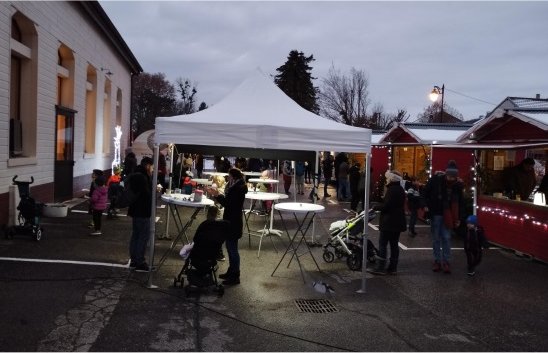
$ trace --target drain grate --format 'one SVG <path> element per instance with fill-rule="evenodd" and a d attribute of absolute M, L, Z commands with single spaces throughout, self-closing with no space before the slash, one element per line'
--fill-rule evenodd
<path fill-rule="evenodd" d="M 315 313 L 327 313 L 336 312 L 340 311 L 328 300 L 324 299 L 295 299 L 295 303 L 300 312 Z"/>

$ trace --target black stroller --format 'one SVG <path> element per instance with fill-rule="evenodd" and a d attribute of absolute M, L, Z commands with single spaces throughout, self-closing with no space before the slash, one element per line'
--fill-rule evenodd
<path fill-rule="evenodd" d="M 6 229 L 6 238 L 12 239 L 15 234 L 21 234 L 30 235 L 34 237 L 36 241 L 40 241 L 42 236 L 43 230 L 40 226 L 41 217 L 44 204 L 42 203 L 37 203 L 30 195 L 30 184 L 34 183 L 34 179 L 31 175 L 31 181 L 17 181 L 17 174 L 12 179 L 13 184 L 17 185 L 20 198 L 20 201 L 17 207 L 18 213 L 17 224 Z"/>
<path fill-rule="evenodd" d="M 178 275 L 174 280 L 174 287 L 178 286 L 183 287 L 187 296 L 189 295 L 192 289 L 207 289 L 212 288 L 221 297 L 224 293 L 224 288 L 222 284 L 219 284 L 216 273 L 218 268 L 217 263 L 217 258 L 224 240 L 214 234 L 207 234 L 201 241 L 195 243 L 183 267 Z M 183 275 L 186 275 L 188 284 L 185 288 Z"/>
<path fill-rule="evenodd" d="M 323 247 L 323 258 L 326 262 L 330 263 L 334 261 L 335 257 L 339 258 L 346 257 L 346 263 L 350 270 L 357 271 L 361 270 L 362 266 L 363 251 L 362 240 L 362 234 L 364 227 L 364 222 L 365 212 L 363 211 L 344 220 L 337 221 L 332 223 L 329 230 L 331 238 Z M 367 239 L 367 259 L 370 264 L 375 262 L 378 251 L 371 240 Z M 368 215 L 368 223 L 376 217 L 376 212 L 370 209 Z"/>

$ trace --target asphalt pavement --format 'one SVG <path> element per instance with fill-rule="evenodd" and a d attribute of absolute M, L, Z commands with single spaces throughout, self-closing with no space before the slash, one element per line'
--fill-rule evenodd
<path fill-rule="evenodd" d="M 465 256 L 460 239 L 453 238 L 452 274 L 433 273 L 428 225 L 419 222 L 417 238 L 401 234 L 399 273 L 395 276 L 376 276 L 366 273 L 365 293 L 359 292 L 363 284 L 361 271 L 351 271 L 343 258 L 327 264 L 322 258 L 322 247 L 311 247 L 321 272 L 307 253 L 300 257 L 304 270 L 304 282 L 295 259 L 290 264 L 286 261 L 272 274 L 287 245 L 287 235 L 264 237 L 258 257 L 259 237 L 244 235 L 239 244 L 242 261 L 240 285 L 226 287 L 223 297 L 211 290 L 186 294 L 182 288 L 172 286 L 183 265 L 179 252 L 183 242 L 156 240 L 155 263 L 166 253 L 166 261 L 153 273 L 149 287 L 149 273 L 131 272 L 128 267 L 128 245 L 131 228 L 130 218 L 122 216 L 114 220 L 103 219 L 103 235 L 89 236 L 87 203 L 77 200 L 66 218 L 42 218 L 43 238 L 38 242 L 27 235 L 17 235 L 12 239 L 0 238 L 0 346 L 2 351 L 548 351 L 548 307 L 546 301 L 548 290 L 548 266 L 517 255 L 510 251 L 496 248 L 487 249 L 475 276 L 467 277 Z M 321 244 L 326 244 L 330 223 L 347 217 L 348 202 L 339 202 L 334 197 L 318 200 L 327 210 L 318 215 L 314 230 L 314 240 Z M 165 235 L 167 208 L 158 208 L 157 235 Z M 370 222 L 369 235 L 376 245 L 378 238 L 377 219 Z M 263 228 L 263 217 L 253 215 L 250 219 L 250 229 Z M 201 212 L 188 231 L 190 238 L 205 215 Z M 170 221 L 168 234 L 176 239 L 176 226 Z M 277 214 L 273 225 L 278 229 L 284 229 Z M 306 312 L 305 304 L 314 304 L 317 312 Z M 219 273 L 223 273 L 229 264 L 219 261 Z M 287 220 L 290 232 L 295 231 L 295 221 Z M 191 214 L 183 209 L 182 217 L 185 222 Z M 306 196 L 299 195 L 298 201 L 307 202 Z"/>

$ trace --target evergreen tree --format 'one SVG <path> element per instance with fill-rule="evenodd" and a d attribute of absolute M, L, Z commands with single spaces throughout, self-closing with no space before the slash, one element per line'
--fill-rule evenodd
<path fill-rule="evenodd" d="M 285 64 L 275 70 L 279 72 L 275 77 L 274 82 L 291 98 L 298 104 L 305 109 L 317 114 L 319 111 L 319 107 L 317 103 L 317 88 L 313 86 L 311 73 L 312 67 L 308 65 L 315 60 L 312 55 L 306 57 L 303 52 L 299 52 L 296 50 L 292 50 L 289 55 Z"/>

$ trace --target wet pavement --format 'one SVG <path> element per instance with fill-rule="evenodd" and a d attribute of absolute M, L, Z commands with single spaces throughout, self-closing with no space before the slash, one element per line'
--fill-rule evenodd
<path fill-rule="evenodd" d="M 38 243 L 29 236 L 17 235 L 11 240 L 0 238 L 0 310 L 1 324 L 0 346 L 2 351 L 548 351 L 548 307 L 546 303 L 548 267 L 544 264 L 519 257 L 506 250 L 494 248 L 485 251 L 483 261 L 474 277 L 466 276 L 466 259 L 459 239 L 453 239 L 452 274 L 433 273 L 430 268 L 432 260 L 428 225 L 419 222 L 415 239 L 402 232 L 398 276 L 366 276 L 366 293 L 357 293 L 362 284 L 362 272 L 349 270 L 343 258 L 327 264 L 323 259 L 321 246 L 312 248 L 320 273 L 309 255 L 301 256 L 306 280 L 304 284 L 297 263 L 284 261 L 275 274 L 271 275 L 283 252 L 287 237 L 264 237 L 258 258 L 259 237 L 245 235 L 240 241 L 241 267 L 241 284 L 226 288 L 222 298 L 211 290 L 186 296 L 183 289 L 173 286 L 173 280 L 184 264 L 178 252 L 183 243 L 178 243 L 152 278 L 153 288 L 148 287 L 148 273 L 129 272 L 127 265 L 131 223 L 128 217 L 111 220 L 103 219 L 103 235 L 89 236 L 87 204 L 81 203 L 73 207 L 67 218 L 42 218 L 44 236 Z M 334 197 L 319 200 L 327 209 L 316 218 L 315 239 L 322 244 L 326 244 L 330 222 L 346 218 L 349 203 L 338 203 Z M 300 312 L 297 300 L 326 300 L 336 311 L 318 313 Z M 155 264 L 170 247 L 171 241 L 156 240 Z M 165 230 L 166 208 L 158 208 L 157 235 L 163 235 Z M 262 229 L 263 219 L 259 216 L 250 216 L 250 229 Z M 368 233 L 376 245 L 378 237 L 374 219 Z M 204 215 L 202 211 L 188 232 L 191 237 Z M 219 261 L 219 273 L 225 272 L 228 263 Z M 321 282 L 328 284 L 332 291 L 313 284 Z M 274 227 L 283 228 L 276 214 Z M 183 210 L 183 220 L 190 216 L 189 210 Z M 170 235 L 175 235 L 175 226 L 170 224 Z M 294 230 L 294 222 L 288 221 L 288 227 Z M 299 201 L 306 202 L 306 196 L 299 196 Z"/>

